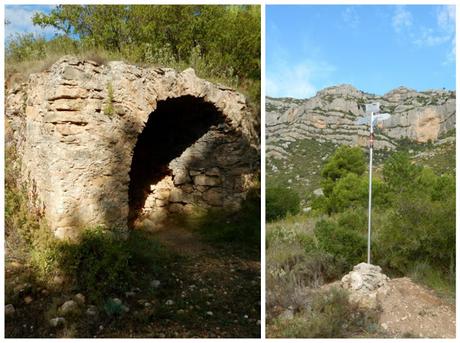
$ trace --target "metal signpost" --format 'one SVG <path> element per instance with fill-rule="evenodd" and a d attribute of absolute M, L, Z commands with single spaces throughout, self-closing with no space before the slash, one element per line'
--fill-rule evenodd
<path fill-rule="evenodd" d="M 366 113 L 369 116 L 359 118 L 354 122 L 357 124 L 369 124 L 370 128 L 369 143 L 369 189 L 368 212 L 368 246 L 367 263 L 370 264 L 371 262 L 370 256 L 371 256 L 370 248 L 371 246 L 371 221 L 372 199 L 372 172 L 373 154 L 374 132 L 374 127 L 377 123 L 390 118 L 390 114 L 386 113 L 380 113 L 380 105 L 377 101 L 376 103 L 367 104 L 365 105 Z"/>

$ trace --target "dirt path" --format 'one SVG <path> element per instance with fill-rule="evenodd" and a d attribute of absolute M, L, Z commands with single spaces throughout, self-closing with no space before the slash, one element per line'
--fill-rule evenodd
<path fill-rule="evenodd" d="M 381 300 L 382 312 L 380 318 L 380 325 L 390 334 L 396 336 L 411 336 L 429 338 L 455 338 L 456 330 L 455 306 L 446 303 L 434 294 L 434 292 L 414 283 L 408 278 L 392 279 L 389 283 L 389 288 L 385 295 Z"/>
<path fill-rule="evenodd" d="M 202 241 L 202 240 L 197 234 L 173 224 L 150 230 L 152 236 L 158 240 L 162 244 L 176 253 L 185 256 L 194 256 L 206 253 L 215 253 L 215 249 L 210 245 Z"/>

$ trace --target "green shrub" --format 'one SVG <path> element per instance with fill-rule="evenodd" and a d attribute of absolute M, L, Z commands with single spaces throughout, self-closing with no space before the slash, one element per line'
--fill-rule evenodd
<path fill-rule="evenodd" d="M 365 256 L 367 244 L 365 237 L 359 233 L 339 227 L 336 223 L 330 221 L 322 220 L 317 223 L 315 230 L 315 235 L 318 239 L 319 247 L 323 250 L 329 253 L 337 259 L 343 261 L 348 269 L 365 260 Z"/>
<path fill-rule="evenodd" d="M 353 173 L 349 173 L 336 182 L 328 199 L 329 212 L 340 212 L 349 208 L 366 207 L 368 194 L 367 183 L 365 179 Z"/>
<path fill-rule="evenodd" d="M 360 176 L 364 173 L 366 166 L 363 150 L 358 147 L 340 146 L 331 157 L 322 169 L 321 174 L 322 179 L 321 182 L 325 196 L 327 197 L 331 194 L 336 182 L 350 173 Z"/>
<path fill-rule="evenodd" d="M 379 244 L 386 253 L 382 262 L 392 268 L 404 273 L 408 272 L 413 264 L 417 261 L 430 261 L 431 265 L 445 272 L 455 268 L 455 197 L 441 201 L 432 201 L 429 194 L 416 192 L 414 193 L 401 195 L 395 203 L 395 207 L 388 222 L 379 234 Z"/>
<path fill-rule="evenodd" d="M 117 293 L 127 289 L 131 280 L 130 261 L 131 256 L 126 242 L 116 237 L 111 232 L 105 232 L 102 228 L 86 229 L 82 234 L 79 243 L 58 243 L 56 247 L 59 258 L 59 268 L 69 275 L 73 276 L 79 289 L 87 294 L 92 301 L 98 301 L 104 296 Z"/>
<path fill-rule="evenodd" d="M 364 233 L 367 231 L 368 219 L 368 215 L 365 210 L 357 209 L 350 209 L 346 211 L 339 214 L 337 220 L 338 225 L 344 229 L 351 231 L 354 231 L 360 233 Z"/>
<path fill-rule="evenodd" d="M 300 244 L 304 247 L 304 249 L 307 254 L 312 253 L 318 250 L 318 243 L 315 238 L 314 236 L 308 235 L 299 235 L 299 240 Z"/>
<path fill-rule="evenodd" d="M 383 169 L 383 174 L 384 180 L 390 190 L 395 193 L 402 193 L 410 189 L 414 183 L 414 181 L 420 173 L 421 168 L 416 165 L 411 163 L 410 159 L 408 154 L 404 152 L 397 152 L 392 155 L 385 161 Z"/>
<path fill-rule="evenodd" d="M 266 217 L 267 221 L 271 221 L 285 217 L 288 213 L 293 215 L 298 213 L 300 209 L 300 198 L 296 192 L 287 188 L 278 187 L 266 188 Z"/>

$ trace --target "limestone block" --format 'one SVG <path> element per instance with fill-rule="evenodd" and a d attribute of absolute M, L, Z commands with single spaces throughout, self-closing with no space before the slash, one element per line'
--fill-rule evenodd
<path fill-rule="evenodd" d="M 203 175 L 201 174 L 199 175 L 194 176 L 194 183 L 195 185 L 208 186 L 216 186 L 220 184 L 221 182 L 220 178 L 219 177 Z"/>
<path fill-rule="evenodd" d="M 207 169 L 205 173 L 208 176 L 220 176 L 221 174 L 220 169 L 216 167 L 212 167 L 214 168 Z"/>
<path fill-rule="evenodd" d="M 216 188 L 211 188 L 203 194 L 203 199 L 208 203 L 213 206 L 222 206 L 223 204 L 223 195 L 222 191 Z"/>
<path fill-rule="evenodd" d="M 174 203 L 183 202 L 185 201 L 185 196 L 184 192 L 180 189 L 179 188 L 175 188 L 171 190 L 169 197 L 169 201 Z"/>
<path fill-rule="evenodd" d="M 187 171 L 188 170 L 179 169 L 174 172 L 174 176 L 173 181 L 174 181 L 174 185 L 179 186 L 177 185 L 182 185 L 191 181 L 191 179 Z"/>

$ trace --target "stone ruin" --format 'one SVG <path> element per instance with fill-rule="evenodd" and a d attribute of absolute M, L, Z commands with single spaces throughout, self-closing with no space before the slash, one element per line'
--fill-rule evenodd
<path fill-rule="evenodd" d="M 245 98 L 231 89 L 198 78 L 191 68 L 181 72 L 166 68 L 142 68 L 120 62 L 110 62 L 106 65 L 67 56 L 62 58 L 44 72 L 30 75 L 27 82 L 6 89 L 6 130 L 11 139 L 6 143 L 15 145 L 21 159 L 21 181 L 27 186 L 29 198 L 35 210 L 44 216 L 57 238 L 76 238 L 83 227 L 105 226 L 109 229 L 126 232 L 144 217 L 157 223 L 174 213 L 190 213 L 199 208 L 214 208 L 237 209 L 258 177 L 260 165 L 260 119 L 249 111 Z"/>

